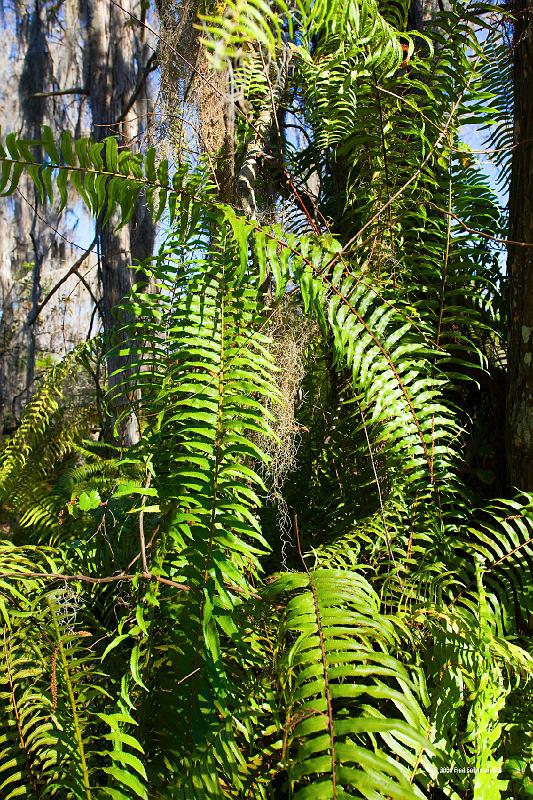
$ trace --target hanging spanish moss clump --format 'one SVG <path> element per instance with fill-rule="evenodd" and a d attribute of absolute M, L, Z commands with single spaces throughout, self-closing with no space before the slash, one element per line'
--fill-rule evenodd
<path fill-rule="evenodd" d="M 233 172 L 233 117 L 227 70 L 215 70 L 209 61 L 207 53 L 201 45 L 201 34 L 198 28 L 198 0 L 186 0 L 181 3 L 167 3 L 161 8 L 160 17 L 161 32 L 158 49 L 158 56 L 161 69 L 161 90 L 159 102 L 159 122 L 153 132 L 160 154 L 183 161 L 196 163 L 199 158 L 206 159 L 214 182 L 227 201 L 232 194 Z"/>
<path fill-rule="evenodd" d="M 301 430 L 296 418 L 302 382 L 306 373 L 306 352 L 313 339 L 318 335 L 318 326 L 303 315 L 302 311 L 291 297 L 287 296 L 271 316 L 266 332 L 271 340 L 270 351 L 277 369 L 277 386 L 280 399 L 270 400 L 268 409 L 275 415 L 272 427 L 276 438 L 262 438 L 260 445 L 269 458 L 268 465 L 264 467 L 264 476 L 269 487 L 269 500 L 277 508 L 277 523 L 280 535 L 282 566 L 285 571 L 287 567 L 287 548 L 293 546 L 292 535 L 292 523 L 283 490 L 285 479 L 296 469 Z"/>

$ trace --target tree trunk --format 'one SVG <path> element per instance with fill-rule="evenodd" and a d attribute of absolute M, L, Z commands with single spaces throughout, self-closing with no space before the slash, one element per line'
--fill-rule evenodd
<path fill-rule="evenodd" d="M 508 354 L 507 453 L 508 482 L 513 488 L 533 492 L 533 247 L 509 245 L 508 266 L 510 301 Z M 514 88 L 514 144 L 510 198 L 509 239 L 519 242 L 533 243 L 533 0 L 517 0 L 515 7 Z"/>
<path fill-rule="evenodd" d="M 86 0 L 87 27 L 89 32 L 87 52 L 87 87 L 90 99 L 93 138 L 98 141 L 110 136 L 118 136 L 119 146 L 133 147 L 146 124 L 147 96 L 145 87 L 148 76 L 146 68 L 149 56 L 145 45 L 142 26 L 137 27 L 133 19 L 141 16 L 141 3 L 134 0 L 123 0 L 120 8 L 110 0 Z M 104 331 L 108 344 L 126 344 L 117 330 L 125 320 L 119 316 L 117 309 L 138 277 L 132 269 L 132 261 L 144 260 L 152 253 L 155 237 L 153 225 L 142 198 L 138 203 L 132 224 L 115 231 L 119 220 L 116 214 L 105 228 L 99 229 L 100 257 L 100 276 L 102 291 L 102 312 Z M 115 415 L 122 418 L 119 428 L 119 442 L 126 446 L 135 442 L 138 437 L 136 419 L 125 411 L 134 399 L 124 387 L 124 380 L 127 376 L 128 357 L 113 355 L 108 358 L 109 389 L 116 391 L 113 410 Z M 121 371 L 120 376 L 115 375 L 117 369 Z"/>
<path fill-rule="evenodd" d="M 57 278 L 79 253 L 67 242 L 78 237 L 74 233 L 77 223 L 82 231 L 88 219 L 83 212 L 75 213 L 76 221 L 57 212 L 53 205 L 41 201 L 30 177 L 22 175 L 17 192 L 3 203 L 0 216 L 0 436 L 12 433 L 18 425 L 24 404 L 30 397 L 45 367 L 85 337 L 92 309 L 84 288 L 79 288 L 77 276 L 72 276 L 35 319 L 35 312 L 47 291 L 57 282 Z M 71 87 L 81 87 L 79 49 L 83 31 L 79 25 L 78 0 L 69 0 L 53 5 L 41 0 L 0 5 L 3 45 L 0 49 L 0 68 L 6 89 L 0 98 L 0 123 L 4 134 L 14 129 L 22 138 L 39 139 L 43 124 L 49 124 L 55 130 L 75 130 L 82 136 L 85 117 L 82 92 L 71 93 Z M 56 36 L 60 19 L 62 36 Z"/>

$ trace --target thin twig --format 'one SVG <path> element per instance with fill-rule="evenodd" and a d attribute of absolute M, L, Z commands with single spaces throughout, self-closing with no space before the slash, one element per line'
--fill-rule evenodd
<path fill-rule="evenodd" d="M 363 410 L 356 398 L 356 401 L 359 409 L 363 425 L 363 429 L 369 454 L 375 481 L 377 487 L 381 513 L 384 528 L 387 547 L 390 558 L 396 569 L 397 565 L 392 546 L 392 543 L 389 530 L 387 524 L 381 486 L 368 432 L 366 420 Z"/>
<path fill-rule="evenodd" d="M 188 679 L 192 677 L 197 673 L 199 672 L 201 668 L 199 667 L 198 667 L 186 675 L 178 681 L 177 681 L 176 685 L 179 685 L 183 683 Z"/>
<path fill-rule="evenodd" d="M 39 213 L 36 206 L 26 197 L 19 187 L 17 187 L 16 192 L 34 213 L 37 218 L 46 226 L 51 229 L 54 233 L 71 247 L 81 250 L 85 250 L 84 247 L 71 240 L 63 234 Z"/>
<path fill-rule="evenodd" d="M 74 275 L 79 279 L 77 284 L 73 288 L 66 299 L 70 299 L 73 294 L 76 290 L 80 282 L 87 291 L 93 302 L 96 311 L 101 313 L 100 302 L 95 295 L 88 281 L 87 282 L 87 277 L 93 268 L 91 266 L 84 275 L 79 270 L 75 270 Z"/>
<path fill-rule="evenodd" d="M 154 580 L 164 585 L 178 589 L 183 592 L 201 591 L 203 586 L 193 587 L 153 573 L 148 570 L 133 574 L 125 572 L 121 572 L 111 576 L 95 577 L 82 574 L 71 574 L 40 572 L 0 572 L 0 580 L 6 578 L 23 579 L 45 579 L 72 582 L 78 581 L 93 584 L 106 584 L 123 581 L 132 581 L 137 579 Z M 269 603 L 281 609 L 277 603 L 256 592 L 244 589 L 236 585 L 227 583 L 225 588 L 245 597 Z"/>
<path fill-rule="evenodd" d="M 141 573 L 133 574 L 122 572 L 112 576 L 98 577 L 89 576 L 82 574 L 75 574 L 71 575 L 59 573 L 35 572 L 6 572 L 0 573 L 0 579 L 6 578 L 29 579 L 41 579 L 58 580 L 68 582 L 78 581 L 93 584 L 104 584 L 123 581 L 132 581 L 140 578 L 146 580 L 155 580 L 159 582 L 179 589 L 185 592 L 191 591 L 191 587 L 187 585 L 153 574 L 147 570 Z"/>
<path fill-rule="evenodd" d="M 157 53 L 155 50 L 148 60 L 140 76 L 130 98 L 126 104 L 120 115 L 115 122 L 109 124 L 107 127 L 112 127 L 118 125 L 125 120 L 128 113 L 135 103 L 140 93 L 149 74 L 157 68 Z"/>
<path fill-rule="evenodd" d="M 157 525 L 154 530 L 150 539 L 146 545 L 146 550 L 149 550 L 153 545 L 156 536 L 160 529 L 160 525 Z M 128 565 L 127 570 L 131 569 L 136 562 L 142 557 L 140 552 L 133 558 Z"/>

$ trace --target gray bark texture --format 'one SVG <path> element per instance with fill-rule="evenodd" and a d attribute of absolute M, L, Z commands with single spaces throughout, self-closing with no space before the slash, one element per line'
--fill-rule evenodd
<path fill-rule="evenodd" d="M 0 437 L 16 428 L 24 404 L 38 383 L 42 370 L 99 328 L 94 309 L 95 297 L 100 294 L 98 308 L 108 340 L 118 326 L 117 308 L 129 291 L 133 281 L 142 277 L 129 266 L 148 257 L 153 251 L 154 227 L 143 200 L 138 203 L 131 225 L 114 234 L 113 223 L 105 230 L 99 230 L 99 270 L 95 249 L 79 274 L 71 270 L 85 250 L 69 243 L 84 244 L 92 238 L 92 222 L 72 194 L 70 208 L 78 208 L 73 215 L 58 215 L 54 208 L 40 202 L 30 180 L 22 176 L 18 191 L 0 208 L 0 303 Z M 69 130 L 77 137 L 90 134 L 99 141 L 109 135 L 118 135 L 120 145 L 136 149 L 142 145 L 152 109 L 149 75 L 156 65 L 153 36 L 141 24 L 144 12 L 142 0 L 61 0 L 17 0 L 0 12 L 0 25 L 5 47 L 0 49 L 0 64 L 5 81 L 0 90 L 0 124 L 5 133 L 15 129 L 23 138 L 39 138 L 42 124 L 49 124 L 54 131 Z M 110 375 L 122 364 L 115 359 L 108 364 Z M 130 443 L 135 434 L 125 429 L 124 444 Z"/>
<path fill-rule="evenodd" d="M 237 193 L 241 207 L 248 218 L 255 219 L 257 214 L 257 204 L 256 191 L 257 173 L 260 162 L 268 153 L 264 152 L 269 149 L 269 134 L 273 126 L 276 113 L 285 89 L 290 59 L 290 51 L 288 47 L 284 47 L 281 58 L 278 63 L 270 65 L 271 79 L 270 77 L 271 95 L 265 99 L 263 107 L 254 121 L 254 125 L 251 137 L 246 144 L 244 156 L 237 180 Z"/>
<path fill-rule="evenodd" d="M 79 252 L 70 246 L 72 218 L 61 217 L 54 208 L 40 201 L 30 179 L 22 175 L 17 193 L 3 201 L 0 211 L 1 243 L 0 268 L 0 437 L 17 427 L 23 407 L 47 365 L 61 356 L 86 335 L 91 311 L 84 285 L 73 275 L 37 318 L 35 312 L 43 298 Z M 43 124 L 50 124 L 55 130 L 79 128 L 83 103 L 73 97 L 63 97 L 62 87 L 80 87 L 79 18 L 76 0 L 64 0 L 60 8 L 39 0 L 20 0 L 1 9 L 0 20 L 3 46 L 0 50 L 0 68 L 5 79 L 0 89 L 0 124 L 4 133 L 14 130 L 25 138 L 38 138 Z M 60 24 L 63 36 L 56 36 Z"/>
<path fill-rule="evenodd" d="M 508 363 L 509 376 L 507 402 L 507 458 L 508 480 L 511 487 L 526 491 L 533 491 L 533 248 L 509 244 L 508 269 L 510 300 Z M 514 12 L 516 18 L 514 56 L 514 145 L 510 194 L 509 238 L 514 241 L 533 244 L 533 0 L 516 0 Z"/>
<path fill-rule="evenodd" d="M 111 0 L 83 0 L 87 22 L 88 38 L 86 65 L 86 82 L 92 119 L 92 135 L 97 142 L 109 136 L 118 136 L 119 146 L 136 147 L 148 123 L 149 103 L 146 85 L 148 78 L 146 67 L 152 54 L 146 43 L 142 26 L 133 21 L 141 17 L 141 3 L 136 0 L 122 0 L 120 7 Z M 129 292 L 134 281 L 142 280 L 143 275 L 132 269 L 132 264 L 147 258 L 153 252 L 155 229 L 142 199 L 138 202 L 132 223 L 117 231 L 118 219 L 116 215 L 105 228 L 99 228 L 102 323 L 108 343 L 118 346 L 127 344 L 119 329 L 127 319 L 119 310 L 119 306 Z M 109 388 L 115 392 L 115 414 L 124 418 L 119 428 L 120 444 L 128 445 L 137 441 L 138 433 L 134 415 L 125 416 L 125 409 L 136 401 L 136 389 L 127 384 L 127 356 L 112 355 L 108 359 Z"/>

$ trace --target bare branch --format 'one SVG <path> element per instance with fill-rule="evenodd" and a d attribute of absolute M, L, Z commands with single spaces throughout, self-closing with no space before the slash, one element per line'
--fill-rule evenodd
<path fill-rule="evenodd" d="M 102 577 L 96 577 L 79 574 L 72 575 L 59 573 L 35 572 L 15 572 L 0 572 L 0 579 L 6 578 L 27 579 L 45 579 L 72 582 L 78 581 L 93 584 L 104 584 L 122 581 L 133 581 L 134 579 L 155 580 L 163 584 L 171 586 L 185 592 L 191 591 L 191 587 L 186 585 L 151 573 L 147 571 L 141 573 L 133 574 L 122 572 L 115 575 Z"/>
<path fill-rule="evenodd" d="M 149 74 L 157 68 L 157 52 L 154 52 L 150 57 L 140 76 L 129 100 L 126 104 L 120 115 L 115 122 L 110 125 L 109 127 L 120 124 L 126 117 L 128 113 L 134 105 L 142 89 Z"/>
<path fill-rule="evenodd" d="M 96 245 L 98 239 L 96 235 L 89 247 L 77 260 L 70 268 L 67 272 L 54 286 L 47 294 L 43 301 L 28 315 L 27 324 L 32 325 L 50 300 L 59 289 L 68 279 L 71 275 L 76 274 L 79 279 L 90 292 L 94 301 L 94 296 L 86 283 L 85 278 L 80 275 L 78 271 L 80 266 L 84 263 Z"/>
<path fill-rule="evenodd" d="M 59 96 L 70 95 L 83 95 L 87 96 L 89 93 L 85 88 L 81 87 L 72 87 L 72 88 L 60 90 L 54 90 L 46 92 L 38 92 L 27 95 L 30 98 L 43 98 Z"/>

